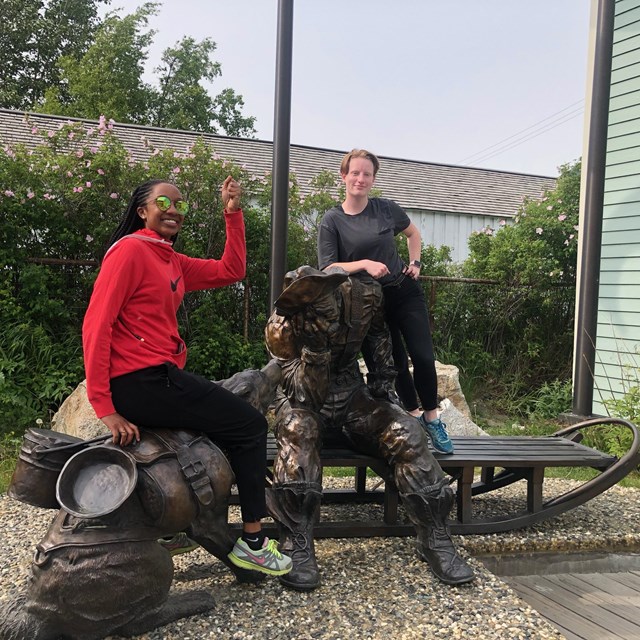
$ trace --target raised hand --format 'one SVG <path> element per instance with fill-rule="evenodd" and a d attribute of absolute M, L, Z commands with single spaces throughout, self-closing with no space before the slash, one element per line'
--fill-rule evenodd
<path fill-rule="evenodd" d="M 227 212 L 232 212 L 241 209 L 240 205 L 242 189 L 239 183 L 234 180 L 232 176 L 228 176 L 225 180 L 221 188 L 221 195 L 224 208 Z"/>

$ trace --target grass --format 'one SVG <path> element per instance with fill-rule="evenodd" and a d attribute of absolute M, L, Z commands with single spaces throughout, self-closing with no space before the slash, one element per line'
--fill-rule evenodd
<path fill-rule="evenodd" d="M 21 439 L 13 434 L 6 434 L 0 437 L 0 493 L 5 493 L 8 487 L 17 461 L 21 446 Z"/>

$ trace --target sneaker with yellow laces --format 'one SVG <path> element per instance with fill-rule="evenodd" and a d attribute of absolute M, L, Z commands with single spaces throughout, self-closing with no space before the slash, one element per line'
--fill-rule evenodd
<path fill-rule="evenodd" d="M 276 576 L 283 575 L 292 570 L 292 563 L 291 558 L 280 553 L 278 549 L 277 541 L 265 538 L 262 548 L 258 550 L 251 549 L 247 543 L 240 537 L 236 542 L 233 549 L 228 555 L 229 560 L 235 565 L 242 568 Z"/>
<path fill-rule="evenodd" d="M 170 552 L 171 556 L 190 552 L 198 548 L 199 546 L 196 542 L 191 540 L 184 532 L 180 532 L 171 537 L 165 537 L 158 539 L 158 543 Z"/>

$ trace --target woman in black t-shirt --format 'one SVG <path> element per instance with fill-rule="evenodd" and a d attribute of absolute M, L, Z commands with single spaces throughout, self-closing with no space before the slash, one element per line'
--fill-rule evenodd
<path fill-rule="evenodd" d="M 399 397 L 407 410 L 419 420 L 437 451 L 444 453 L 453 453 L 453 446 L 446 431 L 446 426 L 437 415 L 437 377 L 427 307 L 422 289 L 418 282 L 420 271 L 421 237 L 419 231 L 399 205 L 390 200 L 369 197 L 379 166 L 377 156 L 365 150 L 354 150 L 344 156 L 339 170 L 347 192 L 344 202 L 326 212 L 320 225 L 318 237 L 318 258 L 320 270 L 336 265 L 351 273 L 365 271 L 380 282 L 384 292 L 386 317 L 393 343 L 393 355 L 398 374 L 396 385 Z M 400 233 L 406 236 L 409 253 L 409 265 L 405 265 L 397 252 L 394 236 Z M 414 378 L 410 374 L 403 338 L 414 366 Z M 423 406 L 420 411 L 416 391 Z M 364 352 L 365 360 L 371 361 Z"/>

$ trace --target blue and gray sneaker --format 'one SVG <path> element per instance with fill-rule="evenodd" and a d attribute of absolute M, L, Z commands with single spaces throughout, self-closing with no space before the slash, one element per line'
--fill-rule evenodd
<path fill-rule="evenodd" d="M 446 430 L 446 424 L 442 422 L 440 418 L 427 422 L 422 413 L 417 419 L 425 431 L 436 451 L 443 454 L 451 454 L 455 451 L 453 445 Z"/>
<path fill-rule="evenodd" d="M 233 549 L 228 555 L 229 560 L 235 565 L 242 568 L 272 575 L 283 575 L 291 571 L 292 567 L 292 560 L 288 556 L 281 554 L 278 550 L 277 541 L 266 538 L 263 547 L 257 551 L 250 548 L 246 542 L 240 537 L 236 542 Z"/>

